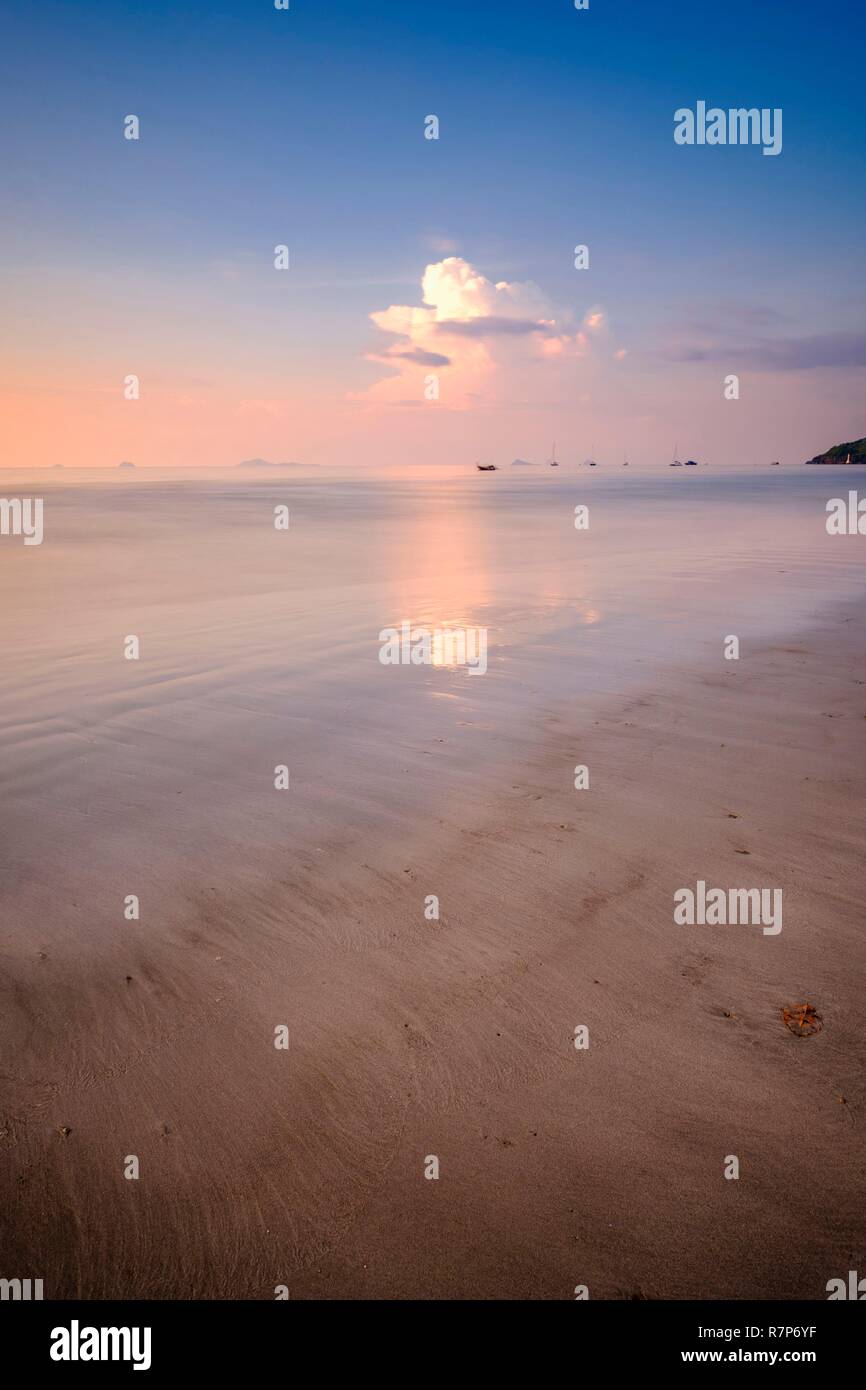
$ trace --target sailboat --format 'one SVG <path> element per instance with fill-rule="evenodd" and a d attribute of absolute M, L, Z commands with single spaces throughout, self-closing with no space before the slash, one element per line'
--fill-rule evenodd
<path fill-rule="evenodd" d="M 591 467 L 598 467 L 596 460 L 592 457 L 592 453 L 594 453 L 594 443 L 591 447 L 591 456 L 584 460 L 584 465 Z"/>
<path fill-rule="evenodd" d="M 555 456 L 555 442 L 554 440 L 552 447 L 551 457 L 549 461 L 549 466 L 558 468 L 559 464 Z"/>
<path fill-rule="evenodd" d="M 676 458 L 678 446 L 675 442 L 673 458 L 671 464 L 668 466 L 684 466 L 682 462 Z"/>

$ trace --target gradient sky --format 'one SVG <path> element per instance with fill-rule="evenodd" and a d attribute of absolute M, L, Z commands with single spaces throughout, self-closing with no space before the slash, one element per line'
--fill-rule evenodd
<path fill-rule="evenodd" d="M 11 3 L 0 25 L 2 141 L 2 462 L 5 466 L 220 465 L 251 457 L 344 465 L 545 457 L 554 436 L 562 459 L 667 461 L 676 440 L 681 454 L 721 462 L 800 461 L 836 442 L 865 435 L 866 310 L 863 69 L 866 11 L 852 0 L 731 0 L 713 5 L 641 0 L 592 0 L 584 13 L 565 0 L 521 4 L 295 0 L 287 13 L 267 1 L 49 3 Z M 702 100 L 714 105 L 783 108 L 784 149 L 775 159 L 752 147 L 682 148 L 673 143 L 673 112 Z M 725 374 L 740 374 L 740 401 L 723 400 Z M 140 375 L 141 401 L 122 399 L 126 374 Z M 291 270 L 273 269 L 275 244 L 289 244 Z M 424 376 L 439 374 L 440 401 L 424 401 Z M 140 116 L 141 140 L 123 139 L 123 117 Z M 573 269 L 575 244 L 590 246 L 590 270 Z M 426 115 L 439 116 L 440 140 L 424 140 Z"/>

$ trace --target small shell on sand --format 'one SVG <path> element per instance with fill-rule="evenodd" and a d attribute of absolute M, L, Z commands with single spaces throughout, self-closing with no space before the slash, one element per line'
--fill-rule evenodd
<path fill-rule="evenodd" d="M 802 1037 L 810 1036 L 820 1031 L 823 1026 L 823 1020 L 811 1003 L 805 1003 L 782 1008 L 782 1018 L 787 1028 L 797 1036 Z"/>

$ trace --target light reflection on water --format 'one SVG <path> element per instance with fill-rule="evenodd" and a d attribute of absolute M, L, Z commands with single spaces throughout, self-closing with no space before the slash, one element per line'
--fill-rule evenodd
<path fill-rule="evenodd" d="M 624 679 L 635 657 L 685 661 L 730 630 L 748 638 L 813 619 L 823 606 L 862 589 L 863 538 L 826 536 L 825 500 L 853 482 L 839 470 L 720 475 L 657 476 L 635 473 L 513 478 L 391 482 L 277 479 L 130 479 L 39 480 L 45 499 L 45 543 L 25 551 L 5 538 L 0 553 L 4 599 L 0 628 L 7 658 L 0 687 L 16 684 L 25 668 L 41 696 L 63 688 L 73 699 L 101 665 L 95 688 L 123 686 L 124 675 L 106 655 L 119 632 L 147 630 L 150 675 L 203 689 L 289 689 L 329 675 L 349 683 L 369 676 L 380 629 L 404 620 L 433 629 L 486 629 L 492 679 L 505 679 L 513 668 L 546 684 Z M 277 503 L 291 505 L 290 531 L 275 533 L 271 519 Z M 590 506 L 590 529 L 575 531 L 572 514 L 577 503 Z M 453 666 L 439 657 L 442 674 L 455 674 Z"/>
<path fill-rule="evenodd" d="M 400 805 L 411 824 L 420 787 L 428 799 L 478 785 L 544 735 L 547 718 L 592 719 L 591 708 L 647 686 L 658 671 L 689 681 L 711 661 L 720 666 L 723 637 L 736 632 L 746 657 L 765 634 L 802 634 L 841 600 L 863 591 L 864 537 L 827 537 L 824 506 L 849 480 L 815 475 L 690 479 L 687 486 L 636 474 L 627 480 L 566 476 L 542 487 L 511 479 L 488 489 L 467 484 L 297 481 L 52 482 L 45 487 L 45 542 L 38 548 L 0 542 L 0 643 L 0 751 L 4 759 L 10 851 L 37 881 L 55 839 L 81 836 L 81 864 L 110 853 L 113 835 L 146 839 L 160 871 L 187 873 L 190 856 L 224 861 L 240 837 L 280 858 L 289 842 L 294 855 L 349 834 L 359 807 Z M 383 667 L 378 633 L 404 620 L 433 629 L 486 629 L 488 666 L 483 677 L 454 664 Z M 291 764 L 295 793 L 276 817 L 269 790 L 275 763 Z M 124 662 L 120 645 L 128 632 L 141 638 L 142 661 Z M 95 849 L 90 807 L 107 809 L 108 820 Z M 272 508 L 289 503 L 290 531 L 275 532 Z M 574 530 L 576 504 L 590 505 L 590 530 Z"/>

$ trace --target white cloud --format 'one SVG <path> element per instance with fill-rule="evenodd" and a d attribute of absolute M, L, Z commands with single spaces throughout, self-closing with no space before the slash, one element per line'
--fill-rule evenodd
<path fill-rule="evenodd" d="M 369 357 L 394 369 L 394 374 L 376 384 L 365 394 L 368 400 L 385 404 L 405 404 L 408 399 L 423 399 L 424 380 L 434 366 L 440 378 L 440 405 L 454 409 L 472 408 L 511 398 L 516 386 L 521 397 L 527 393 L 526 371 L 586 355 L 590 334 L 598 334 L 607 326 L 604 311 L 597 307 L 588 312 L 581 329 L 574 329 L 570 312 L 557 309 L 534 282 L 491 281 L 461 257 L 451 256 L 427 266 L 421 280 L 422 305 L 392 305 L 369 316 L 378 329 L 398 340 Z M 525 374 L 517 384 L 513 374 L 521 369 Z"/>

